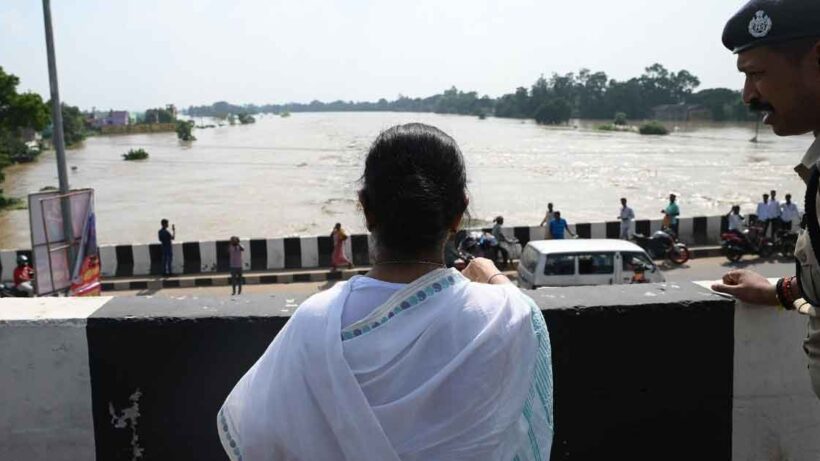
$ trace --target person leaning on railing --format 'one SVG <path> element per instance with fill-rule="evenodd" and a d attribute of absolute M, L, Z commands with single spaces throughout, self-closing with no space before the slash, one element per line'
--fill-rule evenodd
<path fill-rule="evenodd" d="M 804 181 L 817 183 L 820 152 L 820 80 L 820 0 L 751 0 L 726 25 L 723 35 L 723 44 L 738 55 L 737 66 L 746 76 L 742 99 L 753 109 L 767 113 L 764 120 L 778 136 L 800 135 L 814 131 L 815 140 L 795 170 Z M 712 286 L 714 290 L 730 294 L 742 301 L 753 304 L 775 305 L 807 315 L 809 319 L 809 331 L 803 347 L 809 359 L 809 372 L 815 393 L 820 397 L 820 317 L 817 310 L 820 305 L 820 267 L 817 256 L 820 252 L 820 227 L 814 215 L 814 221 L 808 220 L 808 229 L 801 232 L 796 245 L 797 275 L 780 278 L 774 286 L 762 275 L 746 270 L 733 270 L 724 275 L 722 282 Z M 807 203 L 816 202 L 817 186 L 807 189 Z"/>
<path fill-rule="evenodd" d="M 504 276 L 489 259 L 475 258 L 462 272 L 444 267 L 444 242 L 458 230 L 468 204 L 464 160 L 455 140 L 438 129 L 419 123 L 390 127 L 377 138 L 366 157 L 359 199 L 366 223 L 375 241 L 374 266 L 365 276 L 356 276 L 308 299 L 295 312 L 259 360 L 234 387 L 217 416 L 218 431 L 225 450 L 232 460 L 336 460 L 375 461 L 424 460 L 549 460 L 553 433 L 551 352 L 547 329 L 539 307 Z"/>

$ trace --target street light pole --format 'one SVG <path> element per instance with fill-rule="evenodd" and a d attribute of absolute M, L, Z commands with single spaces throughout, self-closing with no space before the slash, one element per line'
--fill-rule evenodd
<path fill-rule="evenodd" d="M 52 140 L 56 153 L 59 183 L 59 192 L 62 197 L 60 202 L 63 222 L 64 237 L 67 245 L 68 267 L 73 271 L 74 263 L 74 240 L 70 201 L 68 196 L 69 186 L 65 154 L 64 132 L 60 100 L 59 96 L 57 70 L 50 6 L 50 0 L 43 0 L 43 6 L 47 52 L 50 89 L 52 108 L 52 119 L 53 125 Z"/>

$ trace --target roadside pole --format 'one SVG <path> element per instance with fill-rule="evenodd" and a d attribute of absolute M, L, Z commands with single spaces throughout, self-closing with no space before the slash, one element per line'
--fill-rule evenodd
<path fill-rule="evenodd" d="M 67 247 L 68 267 L 73 270 L 75 257 L 73 228 L 70 201 L 67 195 L 70 189 L 68 179 L 66 162 L 63 124 L 59 94 L 56 60 L 50 6 L 50 0 L 43 0 L 43 7 L 47 52 L 50 89 L 52 108 L 52 121 L 53 127 L 52 140 L 56 153 L 59 183 L 59 189 L 64 235 Z"/>

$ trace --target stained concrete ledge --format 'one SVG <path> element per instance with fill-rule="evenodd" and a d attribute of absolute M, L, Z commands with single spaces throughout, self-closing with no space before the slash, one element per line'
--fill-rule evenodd
<path fill-rule="evenodd" d="M 791 459 L 819 459 L 820 438 L 807 436 L 820 425 L 817 401 L 811 393 L 799 343 L 805 332 L 805 320 L 793 316 L 773 320 L 759 310 L 736 308 L 733 301 L 690 283 L 544 289 L 527 292 L 541 307 L 550 331 L 553 353 L 556 434 L 552 459 L 771 459 L 773 449 Z M 34 300 L 0 301 L 0 336 L 5 410 L 0 413 L 0 459 L 71 459 L 132 460 L 137 452 L 143 459 L 224 460 L 213 422 L 217 409 L 240 376 L 256 361 L 305 296 L 276 295 L 248 295 L 241 298 L 139 297 L 106 299 L 101 307 L 64 315 L 88 348 L 73 347 L 78 338 L 67 340 L 52 334 L 53 324 Z M 85 400 L 87 419 L 74 419 L 71 431 L 43 424 L 45 431 L 22 434 L 14 427 L 25 408 L 14 402 L 49 402 L 50 414 L 76 414 L 77 403 Z M 78 385 L 60 386 L 65 392 L 31 383 L 40 379 L 60 383 L 73 378 Z M 33 429 L 45 415 L 34 410 L 25 415 Z M 4 320 L 4 310 L 18 318 L 39 310 L 24 322 Z M 765 322 L 780 322 L 772 329 Z"/>

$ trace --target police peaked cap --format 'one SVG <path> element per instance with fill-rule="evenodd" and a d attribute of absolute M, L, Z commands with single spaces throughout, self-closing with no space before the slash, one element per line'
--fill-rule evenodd
<path fill-rule="evenodd" d="M 751 0 L 745 5 L 729 20 L 724 29 L 722 39 L 724 46 L 735 53 L 739 53 L 755 47 L 780 43 L 802 38 L 816 37 L 820 38 L 820 0 Z"/>

